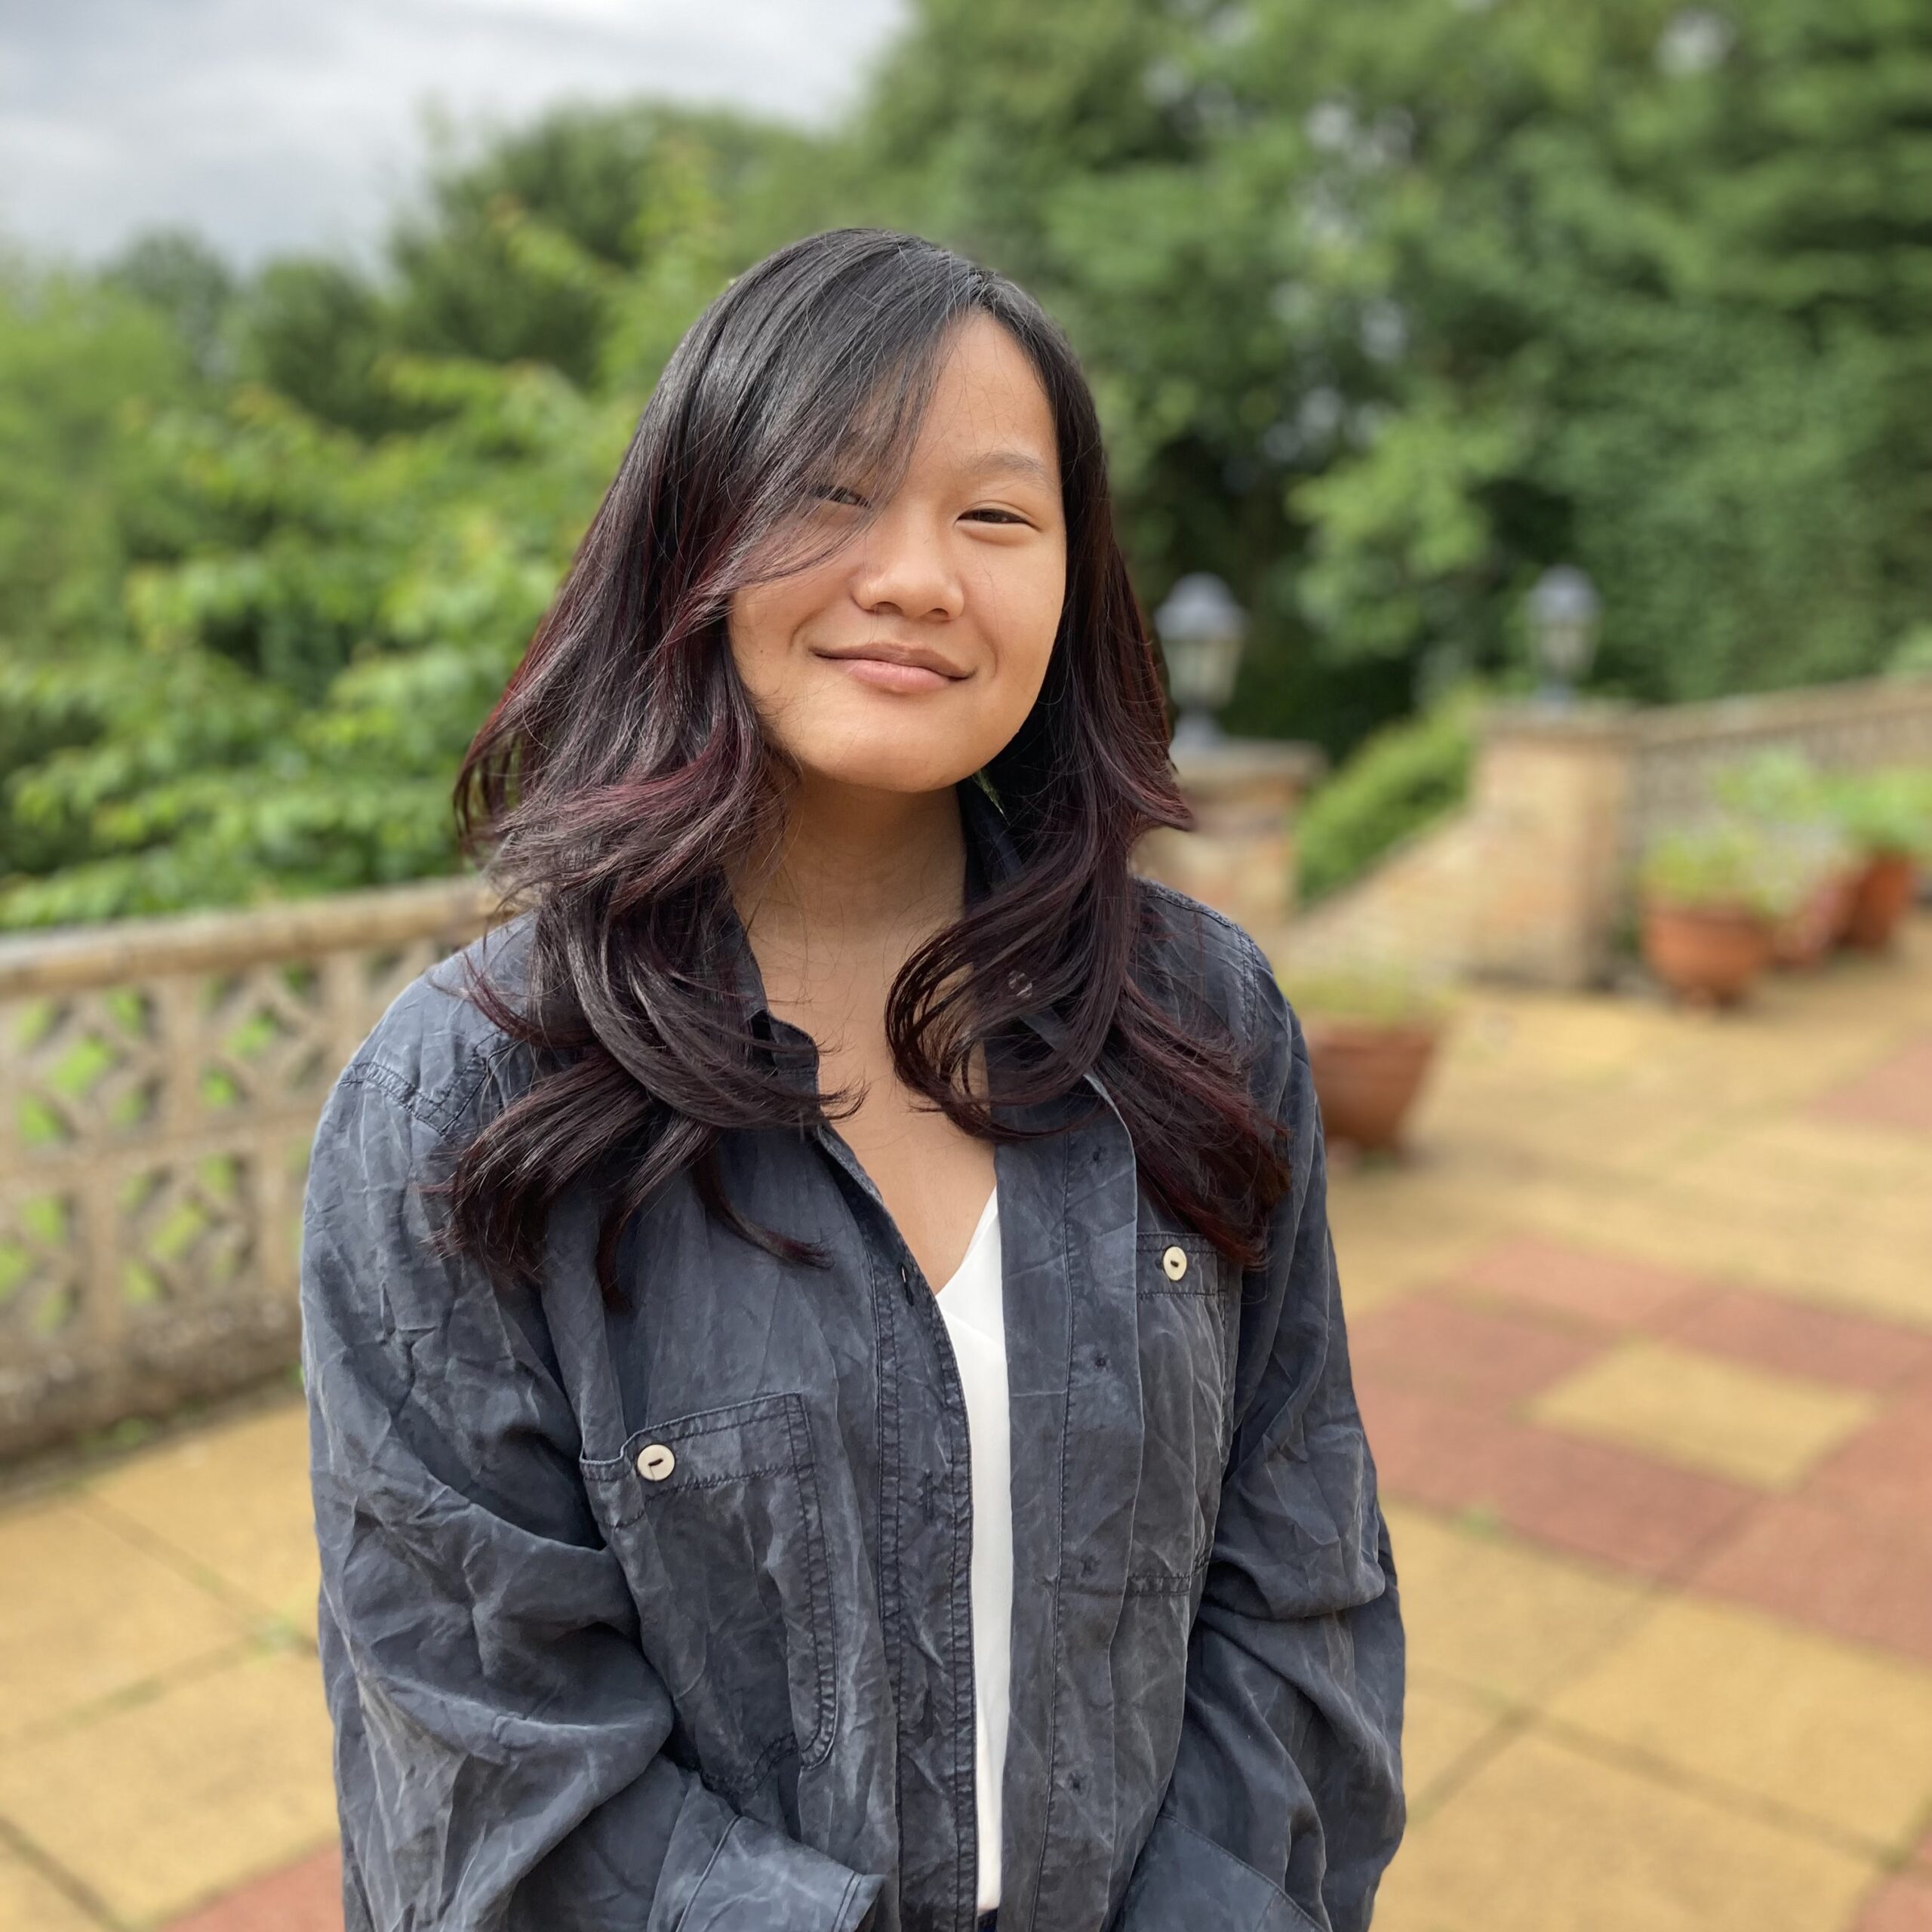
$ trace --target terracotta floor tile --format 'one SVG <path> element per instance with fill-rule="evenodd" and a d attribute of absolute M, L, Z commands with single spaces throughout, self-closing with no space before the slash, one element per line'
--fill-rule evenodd
<path fill-rule="evenodd" d="M 1599 1327 L 1616 1329 L 1654 1321 L 1668 1311 L 1703 1297 L 1712 1285 L 1708 1278 L 1632 1257 L 1580 1247 L 1537 1235 L 1525 1235 L 1500 1244 L 1480 1254 L 1453 1278 L 1454 1286 L 1534 1306 Z"/>
<path fill-rule="evenodd" d="M 332 1847 L 253 1883 L 171 1924 L 165 1932 L 343 1932 L 343 1921 L 341 1859 L 339 1850 Z"/>
<path fill-rule="evenodd" d="M 1932 1400 L 1915 1392 L 1896 1400 L 1881 1415 L 1818 1466 L 1801 1494 L 1824 1507 L 1839 1503 L 1860 1512 L 1892 1518 L 1904 1531 L 1932 1537 Z"/>
<path fill-rule="evenodd" d="M 1740 1485 L 1666 1466 L 1613 1445 L 1567 1436 L 1384 1383 L 1358 1389 L 1380 1482 L 1390 1493 L 1449 1511 L 1487 1511 L 1515 1530 L 1552 1545 L 1653 1577 L 1681 1575 L 1708 1552 L 1719 1537 L 1736 1528 L 1764 1499 Z"/>
<path fill-rule="evenodd" d="M 1828 1506 L 1816 1498 L 1786 1497 L 1770 1501 L 1694 1571 L 1692 1585 L 1715 1595 L 1755 1604 L 1819 1629 L 1888 1648 L 1917 1660 L 1932 1661 L 1932 1525 L 1912 1526 Z"/>
<path fill-rule="evenodd" d="M 1932 1882 L 1906 1875 L 1884 1882 L 1868 1901 L 1857 1921 L 1855 1932 L 1932 1932 Z"/>
<path fill-rule="evenodd" d="M 1374 1915 L 1375 1932 L 1843 1932 L 1875 1876 L 1872 1863 L 1789 1829 L 1597 1758 L 1534 1730 L 1506 1743 L 1407 1836 L 1383 1880 Z"/>
<path fill-rule="evenodd" d="M 1593 1358 L 1603 1345 L 1600 1340 L 1532 1314 L 1478 1307 L 1424 1294 L 1378 1310 L 1350 1333 L 1350 1360 L 1357 1373 L 1456 1399 L 1490 1406 L 1503 1407 L 1538 1392 Z"/>
<path fill-rule="evenodd" d="M 1713 1355 L 1783 1373 L 1875 1391 L 1886 1391 L 1932 1368 L 1932 1334 L 1903 1326 L 1803 1304 L 1777 1294 L 1727 1284 L 1663 1312 L 1649 1325 L 1651 1333 Z"/>
<path fill-rule="evenodd" d="M 1743 1797 L 1759 1798 L 1887 1857 L 1907 1851 L 1932 1801 L 1932 1669 L 1816 1632 L 1753 1608 L 1677 1595 L 1659 1603 L 1630 1631 L 1557 1692 L 1547 1706 L 1549 1716 Z"/>
<path fill-rule="evenodd" d="M 1919 1134 L 1932 1134 L 1932 1037 L 1917 1041 L 1849 1081 L 1828 1091 L 1814 1103 L 1813 1112 L 1823 1118 Z"/>
<path fill-rule="evenodd" d="M 1543 1390 L 1528 1406 L 1531 1418 L 1551 1427 L 1620 1444 L 1684 1468 L 1769 1489 L 1789 1488 L 1877 1414 L 1878 1398 L 1871 1394 L 1737 1363 L 1667 1342 L 1641 1337 L 1627 1339 L 1565 1380 Z"/>

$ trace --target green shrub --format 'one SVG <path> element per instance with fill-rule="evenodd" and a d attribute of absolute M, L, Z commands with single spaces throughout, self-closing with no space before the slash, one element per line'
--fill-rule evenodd
<path fill-rule="evenodd" d="M 1699 821 L 1670 827 L 1654 836 L 1644 849 L 1639 869 L 1639 883 L 1645 897 L 1675 906 L 1703 909 L 1740 909 L 1777 920 L 1794 912 L 1817 887 L 1820 876 L 1816 848 L 1780 829 L 1733 811 L 1720 811 Z"/>
<path fill-rule="evenodd" d="M 1447 694 L 1426 712 L 1383 728 L 1373 734 L 1311 795 L 1299 822 L 1300 892 L 1304 902 L 1317 900 L 1360 875 L 1398 841 L 1451 811 L 1465 796 L 1475 749 L 1475 717 L 1482 693 L 1468 685 Z"/>
<path fill-rule="evenodd" d="M 1859 851 L 1872 855 L 1903 855 L 1932 863 L 1932 768 L 1901 767 L 1836 776 L 1826 782 L 1824 798 L 1840 826 Z"/>

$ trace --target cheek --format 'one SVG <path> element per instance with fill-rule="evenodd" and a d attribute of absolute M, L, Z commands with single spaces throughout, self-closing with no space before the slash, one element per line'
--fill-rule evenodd
<path fill-rule="evenodd" d="M 755 698 L 775 697 L 783 693 L 790 663 L 789 642 L 805 612 L 795 586 L 781 583 L 736 592 L 730 601 L 727 636 L 740 678 Z"/>
<path fill-rule="evenodd" d="M 1003 680 L 1029 694 L 1029 703 L 1042 683 L 1060 621 L 1065 597 L 1064 555 L 1030 561 L 1026 571 L 1011 574 L 992 589 L 989 612 Z"/>

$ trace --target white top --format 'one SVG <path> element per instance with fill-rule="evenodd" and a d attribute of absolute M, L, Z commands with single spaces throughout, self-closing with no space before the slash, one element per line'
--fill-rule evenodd
<path fill-rule="evenodd" d="M 978 1909 L 982 1913 L 998 1906 L 1000 1895 L 1001 1784 L 1007 1737 L 1012 1587 L 1008 1386 L 1003 1309 L 1001 1254 L 996 1189 L 989 1198 L 959 1266 L 936 1297 L 957 1358 L 968 1420 L 973 1525 L 970 1582 L 974 1657 L 978 1860 Z"/>

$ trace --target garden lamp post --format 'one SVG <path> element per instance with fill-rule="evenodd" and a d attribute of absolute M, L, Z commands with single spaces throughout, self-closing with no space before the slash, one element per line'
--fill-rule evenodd
<path fill-rule="evenodd" d="M 1533 586 L 1529 596 L 1531 623 L 1536 654 L 1544 677 L 1539 697 L 1553 708 L 1565 708 L 1573 701 L 1576 683 L 1586 673 L 1594 655 L 1601 611 L 1600 599 L 1590 577 L 1580 568 L 1565 565 L 1548 568 Z"/>
<path fill-rule="evenodd" d="M 1246 629 L 1246 615 L 1220 577 L 1196 572 L 1179 579 L 1153 618 L 1168 668 L 1170 689 L 1179 714 L 1172 744 L 1179 750 L 1198 749 L 1221 744 L 1225 737 L 1214 715 L 1232 697 Z"/>

